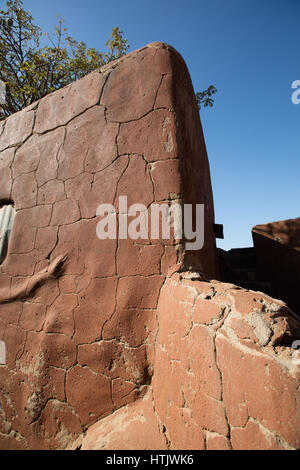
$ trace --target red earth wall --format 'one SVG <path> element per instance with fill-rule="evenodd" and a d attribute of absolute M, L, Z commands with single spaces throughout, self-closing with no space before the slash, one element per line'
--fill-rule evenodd
<path fill-rule="evenodd" d="M 213 229 L 214 211 L 208 160 L 192 84 L 184 61 L 174 49 L 162 43 L 153 43 L 46 97 L 0 124 L 0 201 L 13 201 L 16 214 L 7 256 L 0 268 L 0 340 L 6 344 L 6 362 L 0 366 L 0 449 L 11 449 L 120 448 L 245 448 L 295 447 L 300 444 L 295 418 L 299 411 L 297 389 L 297 367 L 293 364 L 290 344 L 298 328 L 287 308 L 271 299 L 254 301 L 251 293 L 208 280 L 217 279 L 216 247 Z M 96 236 L 98 204 L 112 203 L 118 213 L 118 196 L 127 196 L 129 205 L 140 202 L 148 208 L 151 204 L 174 201 L 205 205 L 204 247 L 197 251 L 186 251 L 184 241 L 171 239 L 101 240 Z M 283 389 L 289 406 L 280 407 Z M 235 293 L 242 297 L 244 303 L 236 307 Z M 272 405 L 265 407 L 268 389 Z M 289 339 L 282 347 L 281 338 Z"/>

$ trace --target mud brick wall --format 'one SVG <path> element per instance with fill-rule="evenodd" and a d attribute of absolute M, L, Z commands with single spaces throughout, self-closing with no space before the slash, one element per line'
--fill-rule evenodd
<path fill-rule="evenodd" d="M 293 310 L 297 313 L 300 319 L 300 299 L 299 295 L 300 283 L 300 218 L 296 218 L 254 226 L 252 233 L 255 248 L 257 255 L 257 277 L 262 280 L 266 280 L 271 283 L 272 295 L 286 301 Z"/>
<path fill-rule="evenodd" d="M 230 448 L 295 447 L 300 444 L 294 417 L 299 411 L 295 369 L 290 344 L 297 332 L 292 315 L 284 305 L 253 299 L 253 293 L 239 291 L 244 303 L 238 308 L 231 288 L 212 280 L 217 278 L 216 249 L 213 231 L 214 215 L 209 166 L 197 107 L 189 74 L 182 58 L 174 49 L 162 43 L 153 43 L 56 92 L 9 118 L 0 124 L 0 202 L 13 201 L 16 213 L 7 256 L 0 268 L 0 339 L 6 347 L 6 363 L 0 365 L 0 449 L 126 448 Z M 203 250 L 186 252 L 184 241 L 155 239 L 139 240 L 98 240 L 96 208 L 102 203 L 111 203 L 118 209 L 119 196 L 127 196 L 129 205 L 142 202 L 147 208 L 154 202 L 205 203 L 205 236 Z M 263 327 L 258 317 L 265 312 L 269 315 Z M 270 395 L 273 400 L 269 417 L 266 401 Z M 280 406 L 283 392 L 290 407 Z M 265 382 L 253 381 L 256 370 Z"/>
<path fill-rule="evenodd" d="M 85 437 L 76 443 L 83 449 L 140 449 L 277 450 L 299 449 L 300 441 L 299 421 L 300 417 L 299 397 L 300 358 L 290 346 L 295 338 L 299 338 L 300 329 L 298 320 L 283 302 L 275 300 L 262 293 L 248 291 L 236 286 L 216 281 L 208 282 L 198 281 L 196 273 L 175 273 L 166 279 L 161 290 L 157 313 L 157 331 L 154 355 L 154 372 L 151 385 L 143 399 L 122 408 L 89 428 Z"/>

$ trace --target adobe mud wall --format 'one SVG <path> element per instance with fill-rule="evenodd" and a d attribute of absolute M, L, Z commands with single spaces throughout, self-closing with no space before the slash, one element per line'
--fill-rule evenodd
<path fill-rule="evenodd" d="M 166 279 L 160 294 L 157 312 L 157 332 L 154 357 L 154 372 L 150 388 L 144 398 L 115 412 L 89 428 L 84 438 L 77 441 L 76 445 L 84 449 L 143 449 L 272 450 L 299 448 L 300 441 L 299 422 L 300 415 L 299 400 L 299 355 L 297 363 L 295 352 L 290 346 L 294 338 L 299 338 L 299 324 L 284 303 L 273 299 L 262 293 L 248 291 L 233 285 L 216 281 L 208 282 L 198 281 L 196 273 L 175 273 Z"/>
<path fill-rule="evenodd" d="M 284 300 L 297 313 L 300 319 L 300 299 L 299 295 L 300 281 L 300 218 L 296 218 L 265 224 L 255 226 L 252 230 L 253 241 L 257 255 L 257 275 L 258 279 L 268 281 L 271 286 L 272 295 Z"/>
<path fill-rule="evenodd" d="M 299 430 L 295 425 L 298 409 L 297 366 L 293 363 L 291 342 L 299 334 L 292 315 L 285 306 L 269 299 L 253 300 L 253 293 L 238 291 L 244 302 L 237 307 L 234 287 L 204 281 L 218 278 L 214 231 L 214 212 L 209 167 L 193 87 L 184 61 L 175 50 L 161 43 L 152 43 L 28 107 L 0 124 L 0 201 L 13 201 L 16 211 L 7 257 L 0 267 L 0 338 L 6 348 L 6 361 L 0 367 L 0 449 L 133 448 L 238 448 L 293 448 L 299 445 Z M 96 234 L 98 204 L 111 203 L 119 213 L 119 196 L 127 196 L 128 204 L 141 203 L 148 207 L 153 203 L 171 202 L 205 204 L 204 247 L 197 251 L 186 251 L 183 239 L 99 239 Z M 261 382 L 250 379 L 257 369 Z M 283 387 L 288 407 L 281 405 Z M 272 407 L 265 408 L 271 395 Z"/>

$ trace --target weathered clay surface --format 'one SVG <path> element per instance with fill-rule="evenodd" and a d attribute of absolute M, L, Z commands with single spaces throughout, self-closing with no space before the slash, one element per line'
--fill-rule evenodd
<path fill-rule="evenodd" d="M 272 295 L 286 301 L 293 310 L 297 313 L 300 319 L 300 300 L 299 296 L 300 274 L 300 218 L 296 218 L 255 226 L 252 230 L 253 239 L 256 252 L 257 264 L 257 277 L 262 280 L 267 281 L 271 284 L 271 291 Z"/>
<path fill-rule="evenodd" d="M 213 450 L 240 449 L 273 450 L 298 448 L 300 444 L 299 421 L 300 417 L 299 388 L 300 369 L 293 359 L 295 352 L 290 346 L 295 338 L 299 338 L 300 330 L 299 323 L 283 302 L 275 300 L 262 293 L 245 290 L 230 284 L 192 280 L 190 272 L 173 275 L 166 279 L 161 291 L 157 311 L 156 335 L 153 365 L 154 371 L 151 384 L 144 398 L 126 406 L 89 428 L 85 437 L 78 440 L 75 444 L 83 449 L 204 449 Z"/>
<path fill-rule="evenodd" d="M 60 449 L 81 447 L 85 449 L 250 448 L 294 448 L 299 446 L 297 368 L 291 360 L 291 342 L 299 333 L 290 312 L 283 304 L 263 295 L 244 291 L 222 283 L 200 281 L 217 278 L 213 203 L 208 162 L 194 93 L 186 66 L 178 53 L 164 44 L 152 43 L 44 99 L 5 121 L 0 138 L 0 199 L 13 201 L 17 211 L 7 257 L 0 267 L 0 339 L 6 345 L 6 364 L 0 365 L 0 449 Z M 186 252 L 183 241 L 158 239 L 99 240 L 96 235 L 98 204 L 113 203 L 118 211 L 118 197 L 126 195 L 128 204 L 177 201 L 184 203 L 205 203 L 205 242 L 202 250 Z"/>

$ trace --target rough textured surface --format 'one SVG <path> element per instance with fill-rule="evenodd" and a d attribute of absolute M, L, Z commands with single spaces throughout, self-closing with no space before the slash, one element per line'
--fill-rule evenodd
<path fill-rule="evenodd" d="M 291 345 L 297 326 L 285 305 L 269 298 L 214 281 L 203 282 L 217 277 L 213 203 L 208 162 L 194 93 L 186 66 L 178 53 L 165 44 L 153 43 L 55 93 L 6 120 L 0 139 L 0 199 L 14 201 L 16 214 L 7 258 L 0 267 L 0 339 L 6 344 L 6 365 L 0 365 L 0 449 L 121 448 L 125 449 L 208 448 L 291 448 L 299 446 L 299 411 L 296 367 L 291 360 Z M 184 243 L 174 240 L 98 240 L 96 209 L 102 202 L 116 205 L 120 195 L 128 196 L 128 205 L 138 202 L 148 206 L 153 202 L 177 200 L 183 203 L 205 203 L 205 245 L 199 252 L 185 252 Z"/>
<path fill-rule="evenodd" d="M 255 226 L 252 230 L 253 239 L 256 252 L 257 264 L 257 278 L 270 283 L 272 295 L 286 301 L 293 310 L 297 313 L 300 319 L 300 301 L 299 296 L 300 274 L 300 218 L 296 218 Z"/>
<path fill-rule="evenodd" d="M 299 422 L 300 418 L 299 367 L 293 361 L 294 350 L 289 347 L 295 338 L 299 338 L 300 330 L 299 323 L 283 302 L 277 301 L 259 292 L 247 291 L 236 286 L 215 281 L 207 282 L 185 279 L 191 277 L 189 273 L 176 273 L 166 279 L 161 290 L 157 311 L 156 335 L 153 364 L 154 372 L 147 395 L 141 400 L 126 406 L 89 428 L 85 437 L 78 440 L 73 446 L 85 449 L 196 449 L 223 450 L 229 449 L 284 450 L 299 448 L 300 442 Z"/>

